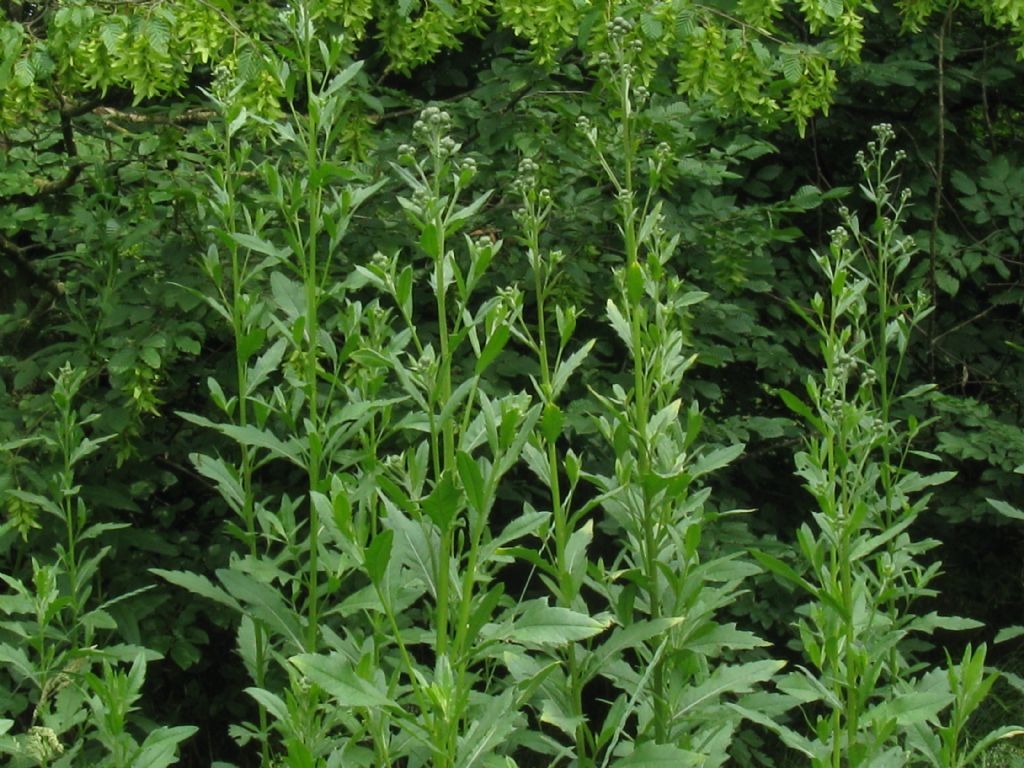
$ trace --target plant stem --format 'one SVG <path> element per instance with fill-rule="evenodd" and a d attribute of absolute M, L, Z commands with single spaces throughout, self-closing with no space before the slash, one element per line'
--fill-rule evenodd
<path fill-rule="evenodd" d="M 238 243 L 231 238 L 230 246 L 231 272 L 231 293 L 230 302 L 232 329 L 235 341 L 234 350 L 238 410 L 237 423 L 243 427 L 248 426 L 248 375 L 247 360 L 243 353 L 242 341 L 247 334 L 248 322 L 248 303 L 244 287 L 246 280 L 245 265 L 240 256 Z M 245 529 L 245 545 L 254 561 L 258 558 L 253 481 L 254 466 L 251 446 L 241 443 L 239 481 L 242 492 L 241 512 Z M 225 201 L 222 211 L 222 222 L 228 235 L 237 232 L 237 191 L 234 184 L 237 175 L 233 172 L 234 158 L 232 135 L 229 131 L 225 139 L 225 172 L 223 178 Z M 262 623 L 253 622 L 255 653 L 255 685 L 260 688 L 265 688 L 266 637 Z M 265 706 L 258 704 L 258 717 L 261 740 L 261 765 L 266 768 L 271 765 L 270 745 L 266 736 L 268 728 L 268 716 Z"/>
<path fill-rule="evenodd" d="M 318 398 L 319 319 L 318 310 L 320 300 L 318 252 L 318 239 L 322 226 L 323 189 L 321 184 L 314 184 L 308 204 L 308 233 L 305 239 L 303 272 L 306 306 L 305 331 L 307 346 L 305 361 L 305 378 L 309 435 L 308 484 L 311 496 L 309 506 L 310 525 L 309 530 L 308 594 L 307 617 L 308 622 L 306 643 L 308 652 L 315 652 L 317 647 L 319 612 L 319 515 L 316 505 L 312 503 L 312 494 L 321 490 L 321 458 L 320 412 Z M 306 94 L 309 100 L 306 151 L 307 172 L 312 175 L 319 166 L 319 107 L 315 104 L 316 94 L 312 78 L 312 41 L 304 24 L 303 35 Z M 309 12 L 303 6 L 303 13 Z"/>

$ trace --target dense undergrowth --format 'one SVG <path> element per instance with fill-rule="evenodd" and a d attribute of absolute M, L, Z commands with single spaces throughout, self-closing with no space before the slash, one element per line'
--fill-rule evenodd
<path fill-rule="evenodd" d="M 1021 483 L 1024 461 L 1020 234 L 1024 229 L 1013 50 L 995 28 L 1016 20 L 1002 2 L 955 5 L 800 2 L 799 21 L 776 13 L 784 4 L 617 3 L 565 6 L 554 28 L 540 3 L 385 4 L 308 1 L 294 4 L 146 3 L 120 10 L 82 3 L 17 5 L 0 25 L 3 145 L 0 234 L 5 273 L 0 421 L 0 579 L 0 750 L 13 766 L 659 766 L 998 766 L 1017 760 L 1022 685 L 1012 663 L 1019 636 Z M 936 111 L 918 117 L 920 100 L 935 96 Z M 886 106 L 857 110 L 881 92 Z"/>

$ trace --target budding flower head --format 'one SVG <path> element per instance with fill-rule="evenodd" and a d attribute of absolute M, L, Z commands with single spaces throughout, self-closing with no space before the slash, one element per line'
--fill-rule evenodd
<path fill-rule="evenodd" d="M 517 170 L 517 174 L 512 185 L 513 190 L 518 194 L 525 194 L 532 190 L 535 186 L 537 181 L 537 174 L 540 169 L 539 164 L 529 157 L 524 157 L 519 163 Z"/>
<path fill-rule="evenodd" d="M 883 144 L 891 140 L 895 137 L 895 134 L 891 124 L 883 122 L 873 127 L 874 132 L 879 141 Z"/>
<path fill-rule="evenodd" d="M 607 30 L 610 37 L 614 39 L 617 38 L 621 39 L 631 31 L 633 26 L 629 20 L 621 16 L 616 16 L 607 24 Z"/>
<path fill-rule="evenodd" d="M 849 235 L 845 227 L 840 226 L 829 231 L 831 247 L 837 251 L 842 249 L 848 241 Z"/>
<path fill-rule="evenodd" d="M 533 159 L 526 157 L 521 160 L 518 166 L 518 173 L 521 178 L 533 178 L 539 170 L 539 165 Z"/>
<path fill-rule="evenodd" d="M 409 144 L 403 143 L 398 148 L 398 155 L 400 162 L 407 164 L 411 164 L 415 162 L 415 147 Z"/>
<path fill-rule="evenodd" d="M 440 139 L 438 147 L 441 157 L 447 157 L 453 154 L 456 150 L 458 145 L 452 137 L 448 136 L 444 136 Z"/>
<path fill-rule="evenodd" d="M 418 140 L 425 143 L 429 142 L 435 137 L 444 137 L 447 133 L 451 126 L 451 117 L 449 113 L 435 106 L 428 106 L 422 110 L 418 118 L 413 124 L 413 134 Z"/>
<path fill-rule="evenodd" d="M 451 120 L 449 113 L 434 106 L 428 106 L 421 112 L 420 119 L 432 127 L 446 128 L 450 126 Z"/>

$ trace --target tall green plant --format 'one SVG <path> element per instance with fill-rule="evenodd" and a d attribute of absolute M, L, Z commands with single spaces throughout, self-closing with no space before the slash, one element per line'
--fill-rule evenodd
<path fill-rule="evenodd" d="M 215 379 L 209 381 L 211 396 L 228 421 L 218 424 L 197 415 L 184 415 L 193 423 L 217 430 L 238 444 L 237 462 L 199 453 L 192 455 L 197 469 L 215 484 L 242 524 L 232 526 L 243 544 L 242 554 L 218 574 L 222 587 L 193 574 L 156 570 L 162 577 L 245 614 L 239 627 L 239 649 L 255 685 L 250 692 L 260 708 L 257 727 L 241 726 L 235 734 L 243 743 L 255 738 L 261 745 L 263 765 L 272 764 L 274 750 L 271 726 L 278 732 L 287 765 L 304 765 L 319 752 L 326 727 L 319 716 L 320 689 L 308 686 L 287 659 L 298 653 L 315 653 L 322 645 L 322 604 L 346 573 L 336 560 L 324 567 L 322 504 L 337 474 L 354 461 L 352 453 L 340 449 L 374 417 L 375 404 L 360 404 L 339 374 L 353 346 L 336 346 L 331 331 L 357 341 L 365 323 L 358 305 L 341 305 L 334 278 L 343 240 L 353 213 L 375 188 L 346 184 L 359 176 L 335 161 L 348 91 L 361 66 L 346 62 L 340 42 L 321 43 L 316 36 L 317 2 L 299 4 L 289 12 L 290 47 L 276 74 L 283 89 L 293 96 L 291 118 L 275 124 L 259 124 L 227 93 L 222 166 L 212 170 L 213 209 L 219 242 L 211 245 L 202 263 L 215 289 L 205 300 L 228 322 L 235 344 L 233 394 L 229 396 Z M 254 476 L 274 463 L 305 475 L 303 499 L 260 487 Z M 277 162 L 258 162 L 244 130 L 249 125 L 280 154 Z M 252 200 L 237 182 L 257 171 L 266 191 Z M 330 333 L 324 326 L 330 312 Z"/>
<path fill-rule="evenodd" d="M 594 421 L 605 441 L 612 475 L 583 470 L 576 452 L 559 450 L 563 419 L 557 400 L 570 375 L 587 358 L 592 341 L 565 357 L 578 312 L 573 307 L 555 307 L 557 342 L 546 306 L 561 257 L 542 253 L 538 233 L 550 207 L 546 191 L 526 182 L 521 218 L 535 287 L 536 322 L 522 333 L 539 359 L 540 378 L 534 383 L 545 409 L 540 430 L 527 453 L 535 473 L 548 486 L 554 520 L 549 561 L 537 564 L 561 605 L 579 610 L 595 597 L 608 606 L 617 626 L 610 634 L 581 640 L 555 656 L 559 664 L 541 690 L 541 719 L 561 730 L 573 743 L 568 755 L 580 765 L 640 764 L 668 760 L 680 765 L 719 765 L 725 762 L 738 724 L 746 714 L 744 700 L 783 665 L 771 660 L 726 664 L 724 656 L 764 645 L 756 636 L 719 621 L 716 614 L 737 595 L 744 579 L 758 569 L 736 557 L 705 560 L 700 548 L 703 531 L 717 517 L 707 504 L 711 491 L 700 478 L 727 464 L 742 452 L 742 444 L 709 450 L 697 443 L 702 418 L 696 404 L 687 408 L 677 396 L 681 382 L 696 358 L 687 352 L 687 309 L 705 297 L 671 272 L 678 237 L 669 235 L 656 194 L 671 149 L 660 144 L 651 156 L 643 152 L 636 112 L 645 108 L 650 92 L 638 81 L 637 61 L 644 49 L 638 30 L 626 18 L 616 17 L 607 22 L 608 49 L 599 59 L 612 121 L 601 127 L 584 118 L 577 123 L 614 192 L 625 254 L 623 265 L 615 270 L 606 309 L 611 327 L 628 354 L 627 382 L 606 394 L 591 391 L 602 407 Z M 621 553 L 608 565 L 588 554 L 597 522 L 612 535 Z M 608 711 L 602 713 L 580 703 L 586 689 L 603 679 L 617 690 Z M 581 478 L 598 490 L 595 499 L 574 510 L 570 503 Z M 529 183 L 537 165 L 524 161 L 519 170 Z M 597 508 L 605 511 L 604 519 L 586 519 Z M 565 474 L 569 489 L 563 498 L 561 474 Z"/>
<path fill-rule="evenodd" d="M 40 487 L 33 489 L 8 489 L 9 500 L 40 510 L 53 525 L 39 525 L 41 536 L 56 531 L 55 557 L 51 563 L 31 558 L 31 580 L 20 579 L 15 571 L 0 574 L 10 593 L 0 597 L 0 654 L 14 687 L 2 697 L 11 708 L 3 713 L 18 716 L 27 724 L 13 735 L 14 719 L 0 719 L 0 752 L 9 756 L 11 766 L 68 766 L 84 764 L 115 768 L 137 765 L 167 766 L 177 761 L 177 746 L 197 730 L 192 726 L 148 728 L 131 714 L 141 694 L 147 662 L 160 656 L 139 646 L 109 642 L 118 627 L 110 608 L 147 588 L 100 601 L 95 600 L 101 566 L 110 553 L 110 546 L 93 547 L 94 541 L 129 524 L 92 521 L 75 473 L 113 436 L 89 437 L 86 427 L 100 418 L 98 414 L 83 415 L 75 402 L 86 376 L 66 365 L 54 378 L 52 397 L 53 420 L 49 432 L 3 445 L 4 451 L 38 446 L 42 471 L 30 473 Z M 127 675 L 116 668 L 121 662 L 132 662 Z M 10 534 L 17 520 L 5 522 L 3 534 Z M 99 663 L 105 672 L 101 678 L 90 670 Z M 27 539 L 28 529 L 20 532 Z"/>
<path fill-rule="evenodd" d="M 917 602 L 936 593 L 930 586 L 941 565 L 923 558 L 938 542 L 914 539 L 912 527 L 929 505 L 925 489 L 948 481 L 952 472 L 921 474 L 908 466 L 910 457 L 932 458 L 911 448 L 925 425 L 901 412 L 933 388 L 927 384 L 904 392 L 901 374 L 913 332 L 930 311 L 926 297 L 905 297 L 900 278 L 911 265 L 915 242 L 899 234 L 910 194 L 897 190 L 900 153 L 890 160 L 891 127 L 882 124 L 858 162 L 866 178 L 862 190 L 874 208 L 870 227 L 863 230 L 857 218 L 844 210 L 844 225 L 833 232 L 830 250 L 815 259 L 829 286 L 827 295 L 816 294 L 805 317 L 818 334 L 824 369 L 806 380 L 806 402 L 787 390 L 779 392 L 787 405 L 806 420 L 812 432 L 806 450 L 796 455 L 797 473 L 817 503 L 812 518 L 797 531 L 798 551 L 807 571 L 803 576 L 773 556 L 756 553 L 762 564 L 809 595 L 797 623 L 802 649 L 811 666 L 782 684 L 788 692 L 821 703 L 809 738 L 784 731 L 783 738 L 819 766 L 903 766 L 924 754 L 933 765 L 966 765 L 968 759 L 960 748 L 967 713 L 975 708 L 992 681 L 983 679 L 984 647 L 973 656 L 969 648 L 961 664 L 923 673 L 911 639 L 941 629 L 961 629 L 978 626 L 976 622 L 919 612 Z M 952 705 L 948 725 L 937 727 L 941 713 Z"/>

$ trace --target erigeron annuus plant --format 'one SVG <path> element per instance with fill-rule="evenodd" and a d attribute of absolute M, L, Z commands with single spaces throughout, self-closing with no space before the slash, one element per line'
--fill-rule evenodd
<path fill-rule="evenodd" d="M 314 657 L 332 635 L 323 614 L 325 601 L 348 582 L 358 563 L 322 539 L 337 529 L 335 504 L 344 493 L 344 472 L 359 461 L 355 443 L 372 444 L 390 404 L 372 399 L 373 380 L 342 375 L 349 357 L 365 333 L 378 340 L 390 335 L 379 327 L 386 319 L 372 307 L 348 300 L 335 276 L 345 235 L 354 212 L 376 188 L 356 185 L 357 175 L 335 160 L 348 91 L 360 65 L 346 62 L 340 40 L 324 43 L 317 39 L 318 4 L 310 0 L 285 12 L 292 37 L 288 60 L 277 71 L 280 87 L 292 96 L 290 119 L 267 125 L 228 100 L 225 109 L 222 166 L 211 171 L 215 239 L 202 262 L 214 289 L 205 299 L 230 327 L 235 349 L 231 387 L 209 380 L 212 400 L 225 417 L 223 423 L 183 413 L 190 422 L 221 433 L 238 446 L 236 459 L 197 453 L 191 457 L 198 471 L 212 482 L 240 521 L 231 526 L 243 550 L 217 576 L 220 585 L 196 574 L 155 570 L 162 577 L 241 614 L 237 647 L 254 685 L 247 691 L 258 705 L 259 723 L 235 726 L 232 733 L 242 745 L 255 739 L 261 748 L 261 764 L 309 765 L 334 751 L 329 735 L 335 723 L 320 706 L 327 694 L 303 666 L 301 656 Z M 261 488 L 254 477 L 271 466 L 302 475 L 304 489 L 298 496 Z M 255 126 L 275 153 L 275 162 L 261 161 L 259 147 L 247 143 L 245 128 Z M 258 180 L 262 185 L 242 187 L 239 179 Z"/>
<path fill-rule="evenodd" d="M 426 263 L 436 328 L 414 322 L 416 307 L 412 264 L 399 265 L 398 256 L 378 258 L 373 265 L 358 268 L 362 278 L 390 297 L 406 327 L 409 354 L 376 355 L 416 406 L 407 451 L 391 460 L 382 479 L 383 528 L 368 548 L 368 568 L 379 603 L 393 631 L 387 641 L 397 646 L 401 663 L 395 685 L 404 687 L 418 717 L 402 724 L 414 740 L 408 748 L 414 756 L 437 766 L 475 764 L 500 748 L 523 725 L 514 691 L 495 675 L 494 645 L 500 637 L 515 639 L 515 600 L 508 600 L 496 575 L 508 561 L 497 549 L 536 531 L 543 523 L 543 515 L 530 515 L 495 533 L 489 520 L 502 477 L 516 464 L 540 410 L 520 393 L 494 397 L 482 376 L 505 347 L 521 307 L 521 296 L 513 289 L 478 298 L 480 283 L 502 245 L 487 238 L 455 237 L 488 200 L 486 192 L 464 204 L 460 199 L 476 173 L 472 158 L 460 157 L 447 111 L 427 106 L 413 127 L 415 145 L 402 145 L 396 171 L 411 193 L 399 201 L 414 226 Z M 410 583 L 433 604 L 417 650 L 408 645 L 401 606 L 408 603 Z M 460 379 L 454 374 L 454 362 L 460 361 L 465 372 Z M 425 650 L 432 663 L 417 660 Z"/>
<path fill-rule="evenodd" d="M 651 94 L 635 79 L 633 60 L 644 44 L 630 21 L 618 16 L 607 23 L 610 48 L 598 61 L 610 100 L 611 124 L 600 127 L 583 118 L 578 125 L 615 192 L 626 259 L 614 275 L 614 292 L 605 305 L 611 327 L 628 354 L 631 386 L 593 394 L 603 407 L 596 423 L 613 457 L 613 475 L 582 471 L 574 453 L 559 461 L 552 448 L 559 429 L 554 387 L 542 377 L 540 387 L 552 428 L 535 447 L 540 476 L 548 482 L 557 511 L 564 521 L 556 532 L 550 583 L 562 600 L 578 600 L 582 586 L 605 600 L 620 626 L 608 636 L 579 644 L 564 659 L 567 668 L 554 671 L 543 716 L 574 741 L 572 757 L 581 765 L 607 765 L 620 758 L 639 765 L 650 759 L 684 764 L 723 765 L 739 722 L 748 714 L 744 701 L 783 665 L 771 660 L 726 665 L 722 656 L 763 646 L 763 641 L 716 618 L 756 567 L 735 557 L 703 561 L 700 543 L 703 529 L 714 521 L 706 506 L 711 491 L 699 479 L 740 455 L 742 444 L 711 450 L 699 446 L 700 410 L 677 399 L 681 381 L 693 365 L 684 328 L 688 308 L 705 297 L 671 272 L 677 237 L 669 236 L 656 195 L 663 164 L 669 161 L 670 148 L 660 145 L 650 158 L 642 155 L 637 116 Z M 593 529 L 582 517 L 597 506 L 607 514 L 603 524 L 618 537 L 623 551 L 612 563 L 593 562 L 581 569 Z M 601 676 L 619 690 L 602 722 L 588 722 L 578 716 L 577 690 Z M 597 487 L 598 502 L 576 511 L 558 510 L 558 472 L 563 462 L 571 488 L 581 476 Z M 558 358 L 564 350 L 575 314 L 565 310 L 556 315 L 559 332 Z M 546 266 L 533 254 L 531 263 L 538 277 Z M 538 351 L 545 333 L 541 327 L 534 340 Z M 530 250 L 536 249 L 536 237 L 528 236 Z M 536 291 L 543 297 L 543 280 Z"/>
<path fill-rule="evenodd" d="M 574 509 L 574 501 L 581 477 L 582 460 L 573 450 L 560 448 L 565 418 L 559 403 L 572 377 L 588 357 L 596 341 L 590 339 L 568 354 L 580 311 L 574 306 L 551 305 L 565 255 L 560 251 L 543 249 L 540 238 L 553 207 L 550 190 L 539 184 L 540 165 L 531 158 L 522 159 L 512 191 L 520 198 L 516 216 L 532 279 L 534 306 L 533 323 L 522 318 L 516 334 L 538 361 L 538 375 L 531 379 L 543 416 L 524 449 L 525 461 L 539 481 L 548 489 L 551 520 L 545 540 L 547 557 L 534 559 L 541 580 L 559 607 L 586 614 L 588 610 L 583 592 L 589 561 L 587 550 L 594 534 L 592 520 L 584 520 L 595 502 Z M 583 669 L 584 650 L 573 642 L 553 651 L 560 664 L 541 691 L 541 715 L 573 740 L 572 754 L 581 766 L 592 764 L 598 746 L 584 703 L 584 689 L 591 677 Z M 555 319 L 555 329 L 550 327 L 552 313 Z"/>
<path fill-rule="evenodd" d="M 809 596 L 797 623 L 801 646 L 810 665 L 781 684 L 804 701 L 819 701 L 812 734 L 802 735 L 781 729 L 784 740 L 818 766 L 902 766 L 926 759 L 932 765 L 968 765 L 981 751 L 962 751 L 965 721 L 992 682 L 983 675 L 984 646 L 974 653 L 968 648 L 961 663 L 923 673 L 908 640 L 937 630 L 976 627 L 976 622 L 917 612 L 917 602 L 936 593 L 929 587 L 940 566 L 923 558 L 938 542 L 913 538 L 911 525 L 928 509 L 927 488 L 947 481 L 952 472 L 921 474 L 907 466 L 910 457 L 932 458 L 911 448 L 924 426 L 912 416 L 902 419 L 898 409 L 928 393 L 928 385 L 902 392 L 901 373 L 913 332 L 931 310 L 923 297 L 906 298 L 900 278 L 910 265 L 915 243 L 899 233 L 910 195 L 897 191 L 899 154 L 890 161 L 891 128 L 882 124 L 858 162 L 867 180 L 861 188 L 874 208 L 870 230 L 862 230 L 857 218 L 843 210 L 843 226 L 833 231 L 829 250 L 814 257 L 829 286 L 826 295 L 816 294 L 805 317 L 818 334 L 824 365 L 820 375 L 806 379 L 806 401 L 785 390 L 781 398 L 811 427 L 806 450 L 796 455 L 797 472 L 816 502 L 811 517 L 797 532 L 798 552 L 805 562 L 803 575 L 770 555 L 756 553 L 761 563 Z M 938 725 L 948 709 L 946 725 Z"/>
<path fill-rule="evenodd" d="M 127 523 L 93 522 L 76 477 L 81 465 L 113 436 L 91 437 L 86 427 L 98 419 L 98 414 L 83 415 L 75 401 L 87 375 L 66 365 L 56 374 L 51 399 L 55 418 L 48 432 L 1 446 L 5 450 L 40 449 L 40 470 L 30 472 L 38 487 L 7 490 L 11 497 L 47 516 L 40 535 L 55 534 L 55 557 L 51 563 L 32 557 L 30 582 L 4 572 L 0 577 L 10 591 L 0 597 L 0 657 L 15 686 L 6 699 L 15 709 L 4 713 L 22 718 L 26 727 L 16 729 L 13 719 L 0 719 L 0 754 L 7 754 L 9 766 L 68 766 L 86 763 L 101 768 L 119 768 L 127 764 L 166 765 L 176 761 L 177 746 L 197 730 L 191 726 L 147 728 L 132 715 L 143 684 L 147 662 L 161 656 L 137 645 L 107 642 L 119 627 L 110 609 L 147 588 L 97 602 L 94 589 L 111 547 L 93 547 L 93 542 L 109 531 L 128 527 Z M 132 663 L 128 673 L 118 670 L 119 664 Z M 90 671 L 97 664 L 103 668 L 102 677 Z"/>

